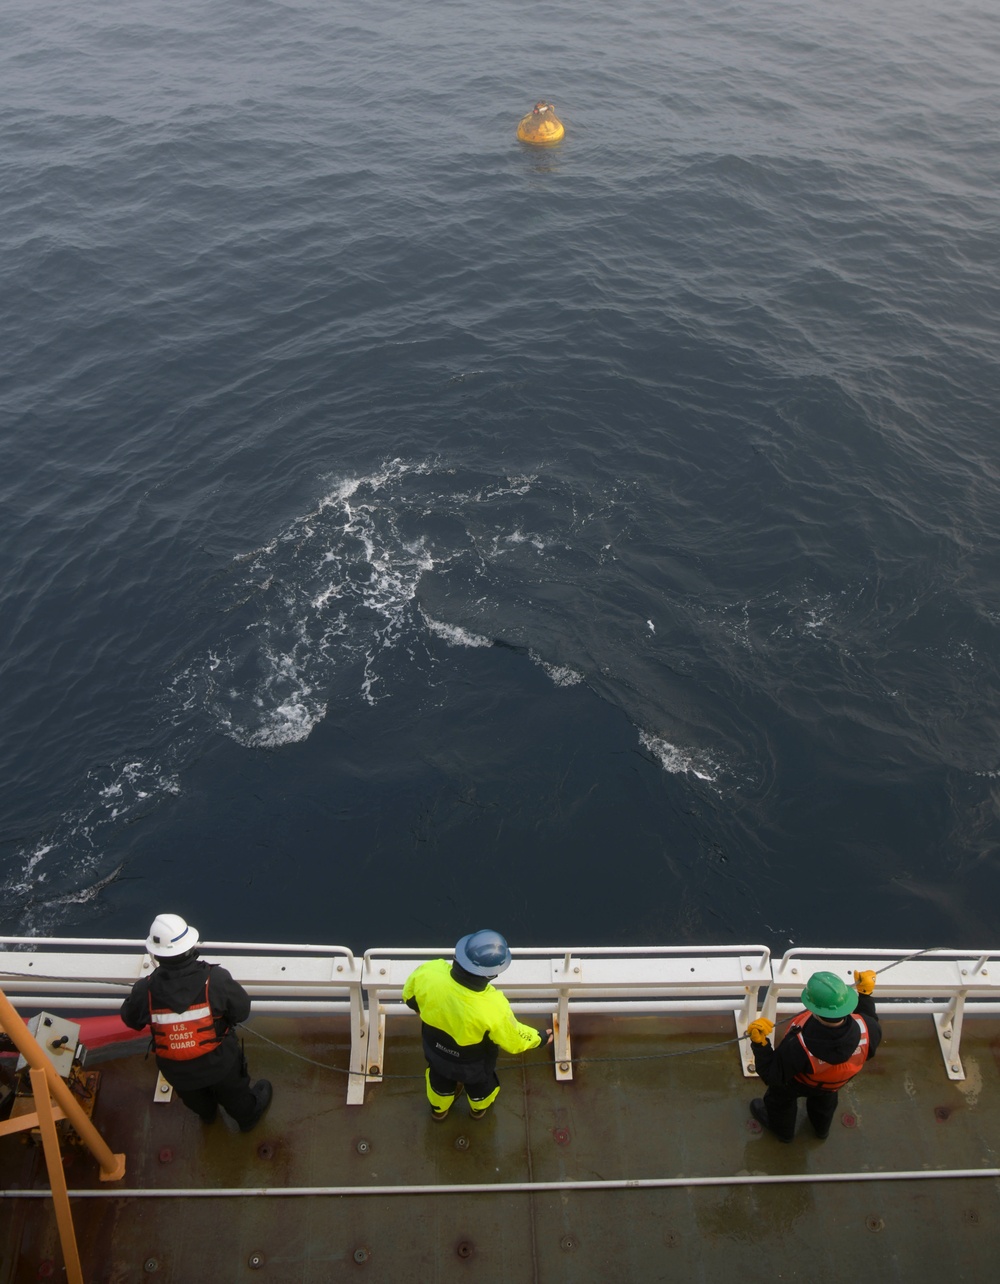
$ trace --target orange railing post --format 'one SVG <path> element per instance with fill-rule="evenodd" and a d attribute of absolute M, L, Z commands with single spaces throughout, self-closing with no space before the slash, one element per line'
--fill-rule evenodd
<path fill-rule="evenodd" d="M 41 1069 L 31 1068 L 30 1075 L 52 1195 L 59 1237 L 69 1284 L 84 1284 L 82 1270 L 63 1167 L 60 1147 L 46 1075 Z"/>

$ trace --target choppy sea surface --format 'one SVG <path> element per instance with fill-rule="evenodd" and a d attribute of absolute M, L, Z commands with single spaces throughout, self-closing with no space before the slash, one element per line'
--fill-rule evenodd
<path fill-rule="evenodd" d="M 207 938 L 436 945 L 488 924 L 518 944 L 744 942 L 929 946 L 1000 945 L 1000 132 L 1000 10 L 968 0 L 538 3 L 235 0 L 21 5 L 0 3 L 0 502 L 0 930 L 140 937 L 158 910 L 186 913 Z M 554 102 L 567 136 L 554 150 L 519 145 L 515 125 L 539 98 Z"/>

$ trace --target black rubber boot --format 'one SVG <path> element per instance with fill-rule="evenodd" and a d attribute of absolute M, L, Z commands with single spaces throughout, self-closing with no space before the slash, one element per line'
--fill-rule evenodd
<path fill-rule="evenodd" d="M 261 1079 L 252 1085 L 250 1090 L 257 1099 L 258 1105 L 257 1110 L 249 1122 L 240 1126 L 240 1131 L 245 1133 L 251 1131 L 261 1119 L 271 1103 L 273 1095 L 272 1083 L 265 1079 Z"/>
<path fill-rule="evenodd" d="M 779 1141 L 789 1144 L 793 1141 L 793 1137 L 785 1137 L 775 1132 L 769 1118 L 764 1102 L 761 1097 L 751 1100 L 749 1109 L 751 1114 L 763 1128 L 773 1133 Z"/>

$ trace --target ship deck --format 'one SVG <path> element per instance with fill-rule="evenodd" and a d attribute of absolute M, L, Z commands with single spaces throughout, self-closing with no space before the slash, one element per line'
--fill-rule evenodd
<path fill-rule="evenodd" d="M 224 1117 L 206 1127 L 179 1102 L 153 1103 L 153 1062 L 137 1055 L 104 1064 L 94 1120 L 113 1149 L 127 1155 L 126 1191 L 243 1190 L 226 1196 L 112 1194 L 86 1149 L 64 1146 L 69 1189 L 101 1192 L 72 1200 L 85 1281 L 113 1284 L 149 1279 L 173 1284 L 268 1279 L 285 1284 L 325 1284 L 330 1280 L 571 1284 L 647 1281 L 789 1280 L 982 1281 L 995 1277 L 1000 1237 L 1000 1182 L 994 1177 L 865 1180 L 876 1174 L 995 1169 L 1000 1161 L 1000 1019 L 968 1020 L 963 1038 L 964 1082 L 948 1081 L 929 1018 L 886 1018 L 880 1054 L 844 1092 L 830 1138 L 815 1140 L 802 1111 L 795 1143 L 782 1144 L 751 1121 L 746 1104 L 761 1088 L 742 1074 L 731 1017 L 683 1015 L 573 1018 L 574 1079 L 556 1083 L 550 1055 L 540 1050 L 501 1066 L 502 1092 L 487 1118 L 471 1121 L 463 1098 L 443 1123 L 432 1121 L 424 1095 L 418 1029 L 413 1019 L 388 1018 L 386 1079 L 368 1086 L 363 1106 L 346 1105 L 349 1036 L 347 1018 L 254 1016 L 245 1040 L 252 1073 L 274 1081 L 274 1103 L 256 1130 L 244 1136 Z M 0 1283 L 64 1278 L 51 1200 L 38 1198 L 0 1199 Z M 42 1148 L 16 1136 L 0 1139 L 0 1168 L 5 1189 L 47 1189 Z M 424 1187 L 583 1182 L 582 1188 L 436 1193 Z M 685 1178 L 679 1187 L 603 1189 L 586 1182 Z M 350 1193 L 250 1194 L 292 1188 L 347 1189 Z M 771 1175 L 788 1177 L 787 1185 L 747 1181 Z M 857 1179 L 825 1182 L 828 1174 L 861 1174 Z M 694 1185 L 703 1177 L 746 1184 Z"/>

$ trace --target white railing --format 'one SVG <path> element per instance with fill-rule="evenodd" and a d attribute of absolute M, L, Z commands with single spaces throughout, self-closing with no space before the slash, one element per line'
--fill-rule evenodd
<path fill-rule="evenodd" d="M 249 993 L 255 1013 L 299 1015 L 323 1013 L 349 1015 L 351 1034 L 350 1085 L 356 1085 L 352 1099 L 363 1100 L 368 1018 L 361 985 L 360 963 L 348 947 L 268 943 L 204 942 L 201 948 L 204 960 L 224 966 Z M 77 1012 L 117 1011 L 136 980 L 149 974 L 155 965 L 142 942 L 114 939 L 0 937 L 0 984 L 15 1007 L 39 1003 Z M 85 951 L 67 951 L 59 948 L 72 945 L 90 947 Z"/>
<path fill-rule="evenodd" d="M 779 1014 L 801 1011 L 800 993 L 809 977 L 818 970 L 837 972 L 847 984 L 853 984 L 855 969 L 876 971 L 879 1014 L 932 1016 L 948 1077 L 953 1080 L 964 1080 L 960 1043 L 965 1014 L 993 1015 L 1000 1011 L 1000 951 L 958 950 L 937 947 L 923 950 L 855 949 L 835 947 L 819 949 L 799 948 L 790 950 L 773 966 L 773 979 L 762 1014 L 774 1021 Z M 794 1001 L 782 1001 L 784 996 L 794 996 Z"/>
<path fill-rule="evenodd" d="M 560 1081 L 572 1079 L 571 1014 L 649 1015 L 722 1012 L 733 1013 L 744 1074 L 753 1075 L 753 1053 L 745 1035 L 748 1022 L 756 1016 L 762 991 L 767 991 L 762 1014 L 773 1021 L 802 1008 L 798 995 L 815 970 L 835 971 L 852 983 L 854 969 L 879 971 L 877 994 L 881 1015 L 932 1016 L 949 1078 L 964 1079 L 959 1045 L 965 1015 L 1000 1013 L 1000 951 L 796 948 L 775 962 L 762 944 L 700 947 L 517 947 L 501 985 L 519 1016 L 541 1016 L 555 1031 L 555 1075 Z M 382 1080 L 386 1053 L 385 1017 L 403 1015 L 416 1019 L 400 998 L 405 978 L 425 959 L 452 956 L 453 948 L 372 947 L 359 960 L 348 947 L 244 942 L 204 942 L 203 958 L 226 967 L 252 997 L 255 1013 L 336 1014 L 350 1017 L 351 1044 L 347 1100 L 353 1105 L 363 1103 L 365 1084 Z M 115 939 L 0 937 L 0 984 L 14 1004 L 90 1012 L 116 1010 L 133 984 L 155 966 L 139 941 Z"/>
<path fill-rule="evenodd" d="M 554 1056 L 556 1079 L 568 1080 L 573 1077 L 569 1012 L 630 1013 L 634 1015 L 686 1011 L 734 1011 L 738 1034 L 745 1034 L 747 1022 L 755 1016 L 759 990 L 770 983 L 770 952 L 764 945 L 709 946 L 693 952 L 689 947 L 537 947 L 512 949 L 512 963 L 503 975 L 502 989 L 520 1015 L 546 1014 L 554 1030 Z M 385 1015 L 409 1012 L 400 998 L 404 980 L 422 960 L 452 956 L 452 947 L 436 950 L 383 948 L 367 949 L 362 970 L 369 1011 L 368 1081 L 379 1081 L 385 1060 Z"/>

